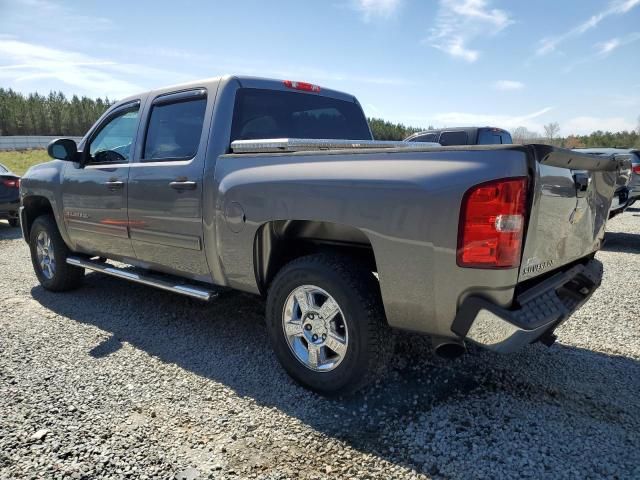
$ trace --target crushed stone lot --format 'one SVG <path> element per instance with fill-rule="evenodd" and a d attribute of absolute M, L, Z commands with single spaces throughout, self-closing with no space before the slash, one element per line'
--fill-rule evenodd
<path fill-rule="evenodd" d="M 502 356 L 473 349 L 465 356 L 450 362 L 432 357 L 428 340 L 420 336 L 400 335 L 390 374 L 382 382 L 350 398 L 328 400 L 295 385 L 279 366 L 269 346 L 260 298 L 226 290 L 210 305 L 95 273 L 88 274 L 83 289 L 55 295 L 39 286 L 19 231 L 0 221 L 0 479 L 83 478 L 254 478 L 258 479 L 367 478 L 640 478 L 640 209 L 633 208 L 609 222 L 606 247 L 597 256 L 605 264 L 605 281 L 589 302 L 558 330 L 559 341 L 550 349 L 537 343 L 514 355 Z"/>

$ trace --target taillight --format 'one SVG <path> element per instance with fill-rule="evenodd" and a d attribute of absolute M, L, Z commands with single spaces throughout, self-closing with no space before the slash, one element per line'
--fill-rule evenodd
<path fill-rule="evenodd" d="M 19 188 L 20 183 L 20 179 L 5 179 L 3 180 L 2 181 L 3 185 L 10 188 Z"/>
<path fill-rule="evenodd" d="M 320 87 L 316 85 L 304 82 L 300 82 L 288 80 L 284 80 L 283 83 L 285 87 L 298 90 L 318 93 L 320 91 Z"/>
<path fill-rule="evenodd" d="M 457 264 L 462 267 L 481 268 L 512 268 L 520 265 L 526 208 L 527 178 L 510 178 L 497 180 L 474 186 L 465 193 L 462 203 L 458 237 Z"/>
<path fill-rule="evenodd" d="M 640 175 L 640 164 L 638 165 L 634 165 L 632 168 L 633 173 Z"/>

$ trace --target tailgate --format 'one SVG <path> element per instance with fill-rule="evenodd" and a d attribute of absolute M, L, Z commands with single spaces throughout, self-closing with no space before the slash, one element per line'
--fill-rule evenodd
<path fill-rule="evenodd" d="M 604 236 L 610 205 L 619 180 L 620 171 L 629 168 L 625 159 L 605 156 L 595 156 L 544 145 L 528 145 L 534 173 L 531 212 L 527 229 L 519 277 L 520 281 L 530 279 L 587 256 L 599 249 Z"/>

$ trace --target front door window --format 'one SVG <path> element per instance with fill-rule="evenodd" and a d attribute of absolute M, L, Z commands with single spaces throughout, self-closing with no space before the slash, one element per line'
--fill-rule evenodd
<path fill-rule="evenodd" d="M 89 150 L 90 156 L 87 163 L 91 164 L 128 163 L 132 155 L 132 148 L 133 142 L 136 132 L 138 113 L 137 105 L 135 108 L 126 110 L 118 114 L 106 123 L 98 132 L 91 141 Z"/>

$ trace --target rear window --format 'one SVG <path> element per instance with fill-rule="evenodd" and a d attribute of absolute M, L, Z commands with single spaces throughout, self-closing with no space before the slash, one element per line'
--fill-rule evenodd
<path fill-rule="evenodd" d="M 466 131 L 450 131 L 448 132 L 442 132 L 439 139 L 439 143 L 444 146 L 457 145 L 466 145 L 468 137 Z"/>
<path fill-rule="evenodd" d="M 6 173 L 9 171 L 2 165 L 0 165 L 0 173 Z"/>
<path fill-rule="evenodd" d="M 428 133 L 430 134 L 421 135 L 413 138 L 409 141 L 416 142 L 437 142 L 437 138 L 438 134 L 436 133 Z"/>
<path fill-rule="evenodd" d="M 478 139 L 477 144 L 481 145 L 494 144 L 512 144 L 512 140 L 511 136 L 508 132 L 500 130 L 486 129 L 480 129 L 478 135 Z"/>
<path fill-rule="evenodd" d="M 353 139 L 360 140 L 372 140 L 366 119 L 361 109 L 356 103 L 310 94 L 272 90 L 243 88 L 237 91 L 232 126 L 231 141 L 240 140 L 275 138 Z"/>

